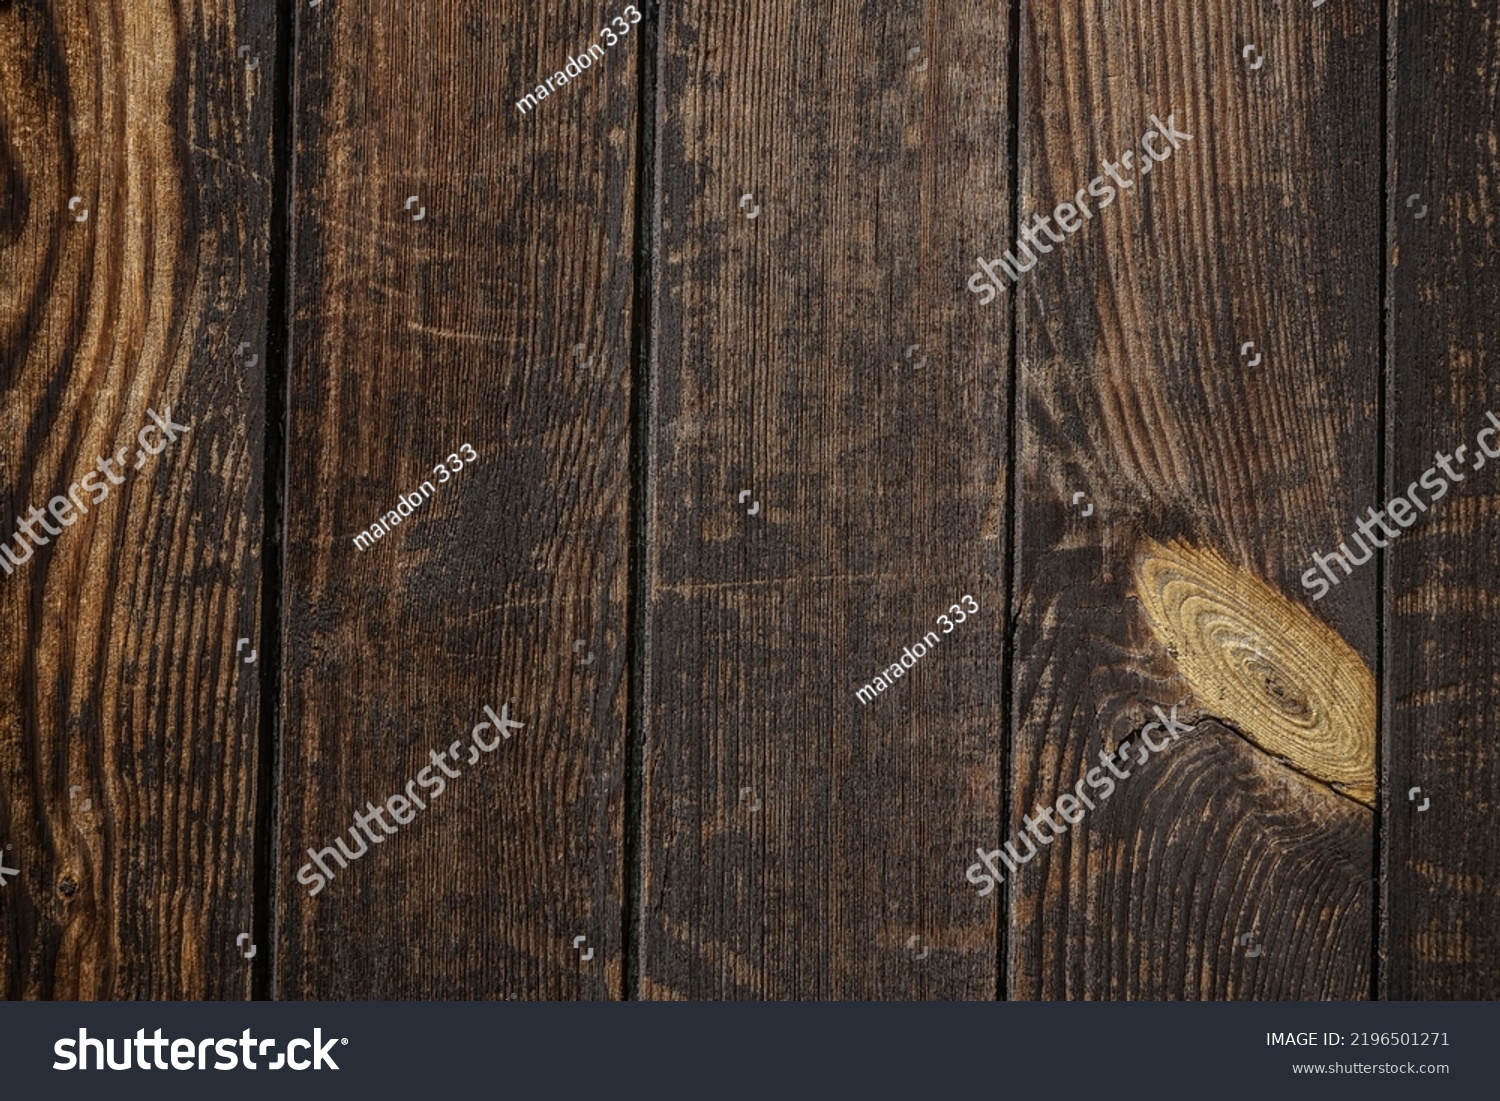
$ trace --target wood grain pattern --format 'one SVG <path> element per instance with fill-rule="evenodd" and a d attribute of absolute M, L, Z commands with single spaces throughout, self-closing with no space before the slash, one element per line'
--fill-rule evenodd
<path fill-rule="evenodd" d="M 1213 703 L 1214 710 L 1269 755 L 1369 807 L 1375 795 L 1375 683 L 1368 667 L 1340 637 L 1301 605 L 1289 600 L 1248 572 L 1234 567 L 1212 551 L 1174 543 L 1166 548 L 1147 539 L 1136 557 L 1134 592 L 1159 643 L 1171 653 L 1192 694 Z"/>
<path fill-rule="evenodd" d="M 1002 306 L 975 323 L 964 308 L 963 271 L 976 239 L 993 234 L 1007 209 L 1005 146 L 1007 29 L 989 5 L 815 6 L 787 1 L 754 6 L 672 6 L 663 9 L 648 503 L 641 996 L 652 998 L 989 998 L 995 993 L 996 907 L 962 880 L 975 843 L 995 830 L 1001 746 L 1007 317 Z M 855 696 L 967 592 L 982 608 L 870 704 Z"/>
<path fill-rule="evenodd" d="M 1010 830 L 1149 721 L 1153 705 L 1178 703 L 1192 719 L 1229 717 L 1190 672 L 1216 659 L 1153 632 L 1132 568 L 1143 545 L 1177 539 L 1310 606 L 1296 578 L 1377 484 L 1380 145 L 1378 135 L 1379 11 L 1374 5 L 1342 5 L 1322 13 L 1142 0 L 1104 8 L 1040 2 L 1023 6 L 1020 222 L 1053 209 L 1118 163 L 1117 197 L 1039 261 L 1018 286 L 1017 579 L 1016 729 Z M 1245 782 L 1248 748 L 1237 749 L 1186 787 L 1171 781 L 1197 759 L 1179 745 L 1128 784 L 1147 817 L 1131 819 L 1115 802 L 1018 871 L 1011 901 L 1010 993 L 1014 997 L 1363 997 L 1369 994 L 1373 816 L 1328 787 L 1285 780 Z M 1314 610 L 1369 665 L 1376 654 L 1376 577 L 1373 569 L 1350 580 Z M 1316 682 L 1316 651 L 1261 682 L 1246 676 L 1237 684 L 1235 725 L 1259 745 L 1284 709 L 1279 681 Z M 1188 134 L 1148 176 L 1137 159 L 1154 116 Z M 1096 960 L 1192 959 L 1191 969 L 1096 965 Z M 1243 833 L 1255 838 L 1257 891 L 1243 889 Z M 1086 518 L 1069 501 L 1081 490 L 1096 510 Z M 1264 59 L 1257 69 L 1240 51 L 1254 42 Z M 1258 935 L 1263 954 L 1249 959 L 1245 934 Z M 1190 910 L 1175 906 L 1184 884 L 1196 901 Z M 1112 858 L 1124 846 L 1150 865 Z M 1261 360 L 1238 354 L 1252 340 Z M 1308 861 L 1308 844 L 1330 856 Z M 1252 621 L 1275 622 L 1273 606 Z"/>
<path fill-rule="evenodd" d="M 1473 469 L 1476 434 L 1500 413 L 1496 342 L 1500 17 L 1492 4 L 980 1 L 654 4 L 614 46 L 602 34 L 624 3 L 0 0 L 0 543 L 26 558 L 0 561 L 0 863 L 0 997 L 38 999 L 1493 998 L 1500 994 L 1500 857 L 1495 832 L 1500 455 Z M 1302 574 L 1458 444 L 1464 476 L 1399 539 L 1314 600 Z M 964 872 L 1128 742 L 1130 776 L 985 896 Z M 445 790 L 312 894 L 298 870 L 457 742 Z M 970 273 L 1083 188 L 1082 223 L 987 305 L 970 290 Z M 124 478 L 46 544 L 16 529 L 123 448 Z M 1168 117 L 1191 136 L 1147 174 L 1118 157 Z M 190 432 L 133 470 L 136 432 L 165 408 Z M 524 728 L 470 761 L 470 730 L 504 707 Z M 1158 703 L 1192 727 L 1154 757 L 1140 748 Z M 426 481 L 433 491 L 362 550 L 353 541 Z M 553 75 L 595 42 L 609 49 L 566 84 Z M 445 481 L 433 469 L 467 442 L 479 456 Z M 1102 205 L 1106 158 L 1134 181 Z M 980 607 L 945 634 L 940 618 L 967 593 Z"/>
<path fill-rule="evenodd" d="M 1494 718 L 1500 703 L 1500 611 L 1495 600 L 1500 564 L 1500 466 L 1492 455 L 1475 471 L 1480 448 L 1495 449 L 1497 436 L 1475 439 L 1500 413 L 1500 329 L 1495 304 L 1500 298 L 1500 15 L 1492 5 L 1423 5 L 1397 3 L 1389 137 L 1394 166 L 1388 204 L 1391 290 L 1387 501 L 1405 491 L 1443 456 L 1468 448 L 1452 465 L 1462 477 L 1387 551 L 1384 832 L 1382 995 L 1390 998 L 1493 999 L 1500 995 L 1500 846 L 1496 845 L 1500 758 Z"/>
<path fill-rule="evenodd" d="M 477 2 L 438 8 L 383 1 L 354 8 L 298 12 L 285 651 L 277 995 L 295 998 L 570 998 L 619 996 L 622 987 L 623 819 L 632 232 L 636 91 L 633 41 L 524 115 L 514 101 L 598 34 L 596 5 Z M 401 792 L 430 759 L 507 701 L 524 728 L 506 746 L 459 773 L 415 820 L 341 871 L 315 896 L 296 879 L 308 856 L 351 828 L 354 814 Z M 356 549 L 353 538 L 429 479 L 431 498 L 369 549 Z M 479 458 L 445 484 L 432 469 L 468 441 Z"/>
<path fill-rule="evenodd" d="M 1161 756 L 1140 767 L 1067 838 L 1056 840 L 1067 860 L 1090 881 L 1112 887 L 1095 901 L 1102 916 L 1040 909 L 1026 913 L 1028 924 L 1062 923 L 1068 951 L 1047 955 L 1042 980 L 1062 997 L 1160 1000 L 1265 998 L 1288 988 L 1309 999 L 1347 999 L 1349 974 L 1323 961 L 1368 958 L 1373 901 L 1370 881 L 1374 841 L 1369 812 L 1351 799 L 1327 797 L 1326 788 L 1280 763 L 1222 724 L 1208 720 Z M 1234 940 L 1235 960 L 1225 959 L 1224 940 Z M 1219 863 L 1206 874 L 1205 853 Z M 1087 844 L 1079 847 L 1079 829 L 1088 832 Z"/>
<path fill-rule="evenodd" d="M 267 288 L 270 120 L 274 27 L 267 9 L 247 18 L 233 3 L 144 1 L 127 5 L 0 4 L 0 537 L 11 537 L 30 509 L 75 491 L 87 513 L 61 510 L 59 533 L 31 544 L 30 558 L 0 580 L 0 854 L 20 875 L 0 889 L 0 991 L 5 998 L 241 999 L 251 992 L 251 966 L 234 946 L 237 935 L 254 927 L 253 861 L 258 673 L 235 656 L 238 637 L 257 638 L 264 363 L 236 359 L 240 342 L 263 351 Z M 154 409 L 189 431 L 137 466 L 137 437 Z M 101 457 L 124 462 L 97 481 L 105 497 L 80 484 Z M 239 44 L 264 62 L 249 72 Z"/>

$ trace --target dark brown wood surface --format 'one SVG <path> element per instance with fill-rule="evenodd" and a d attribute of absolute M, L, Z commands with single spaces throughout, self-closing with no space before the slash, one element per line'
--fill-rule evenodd
<path fill-rule="evenodd" d="M 1478 442 L 1476 436 L 1500 417 L 1500 271 L 1500 86 L 1500 13 L 1492 6 L 1398 4 L 1395 29 L 1396 62 L 1390 74 L 1390 146 L 1394 160 L 1387 206 L 1391 303 L 1388 344 L 1387 501 L 1461 446 L 1468 450 L 1450 464 L 1464 478 L 1438 499 L 1390 551 L 1386 600 L 1383 907 L 1381 995 L 1398 999 L 1494 999 L 1500 989 L 1500 753 L 1494 731 L 1500 702 L 1500 607 L 1500 458 L 1480 457 L 1482 448 L 1500 451 L 1500 431 Z"/>
<path fill-rule="evenodd" d="M 1070 4 L 1028 3 L 1021 66 L 1020 217 L 1049 212 L 1118 163 L 1117 196 L 1027 273 L 1018 287 L 1017 574 L 1016 708 L 1009 831 L 1037 806 L 1047 806 L 1151 719 L 1153 706 L 1182 703 L 1181 716 L 1217 720 L 1119 782 L 1124 789 L 1019 871 L 1010 899 L 1010 996 L 1021 998 L 1363 998 L 1371 991 L 1374 814 L 1328 784 L 1310 783 L 1261 737 L 1293 711 L 1324 712 L 1335 705 L 1322 671 L 1367 682 L 1376 652 L 1377 572 L 1368 566 L 1314 609 L 1334 631 L 1287 647 L 1290 606 L 1313 607 L 1298 580 L 1313 552 L 1330 548 L 1346 517 L 1377 495 L 1380 376 L 1380 10 L 1375 4 L 1331 6 L 1322 12 L 1146 0 L 1083 14 Z M 1191 135 L 1146 175 L 1141 143 L 1154 118 Z M 1152 564 L 1171 561 L 1178 593 L 1153 593 Z M 1171 635 L 1149 613 L 1161 596 L 1185 622 Z M 1206 583 L 1221 560 L 1243 595 Z M 1373 708 L 1365 708 L 1362 736 L 1373 750 Z"/>
<path fill-rule="evenodd" d="M 975 239 L 995 233 L 1006 212 L 1007 27 L 986 4 L 949 4 L 939 15 L 788 3 L 663 9 L 654 299 L 647 502 L 641 996 L 649 998 L 985 998 L 994 996 L 996 908 L 962 886 L 965 852 L 994 828 L 1001 761 L 1008 315 L 1002 307 L 972 319 L 959 274 Z M 980 609 L 872 702 L 855 696 L 968 593 Z"/>
<path fill-rule="evenodd" d="M 637 41 L 627 38 L 602 64 L 521 115 L 513 102 L 594 35 L 595 7 L 584 3 L 417 8 L 393 2 L 298 11 L 284 645 L 286 657 L 279 794 L 277 996 L 291 998 L 598 998 L 622 994 L 628 531 Z M 309 857 L 352 827 L 354 814 L 401 793 L 431 759 L 507 703 L 524 728 L 500 749 L 470 765 L 464 750 L 445 789 L 411 822 L 349 865 L 315 895 L 296 878 Z M 429 479 L 431 498 L 371 547 L 358 550 L 353 539 Z M 443 481 L 435 468 L 467 442 L 478 459 Z"/>
<path fill-rule="evenodd" d="M 1500 414 L 1494 276 L 1500 18 L 1470 5 L 1130 2 L 639 4 L 464 2 L 0 2 L 0 540 L 134 437 L 154 408 L 191 428 L 0 582 L 0 867 L 0 995 L 7 998 L 610 999 L 1495 998 L 1500 991 L 1495 808 L 1496 462 L 1473 471 L 1393 545 L 1315 601 L 1301 578 L 1376 508 Z M 1158 703 L 1193 727 L 986 896 L 965 871 L 1127 742 L 1137 749 Z M 992 304 L 970 293 L 970 273 L 1139 145 L 1155 116 L 1193 135 L 1069 234 Z M 444 790 L 311 892 L 311 859 L 458 742 Z M 523 728 L 470 761 L 470 729 L 504 707 Z M 596 42 L 606 55 L 522 112 L 516 102 Z M 857 695 L 931 630 L 941 641 L 864 703 Z M 366 546 L 354 542 L 427 480 L 433 492 Z M 477 456 L 445 481 L 433 469 L 467 444 Z M 945 632 L 941 619 L 966 593 L 979 608 Z"/>
<path fill-rule="evenodd" d="M 20 872 L 0 889 L 0 992 L 7 998 L 114 999 L 235 999 L 249 996 L 254 965 L 235 941 L 256 928 L 255 862 L 259 672 L 243 660 L 258 648 L 271 125 L 276 29 L 267 9 L 247 16 L 234 4 L 148 1 L 117 6 L 0 4 L 0 502 L 6 539 L 31 508 L 76 491 L 88 513 L 62 511 L 63 528 L 25 562 L 0 579 L 0 862 Z M 174 443 L 148 433 L 160 453 L 135 466 L 151 409 L 189 428 Z M 94 470 L 107 497 L 79 483 Z"/>

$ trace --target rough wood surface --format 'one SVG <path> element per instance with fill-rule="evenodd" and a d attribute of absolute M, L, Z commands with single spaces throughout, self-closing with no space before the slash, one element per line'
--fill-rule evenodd
<path fill-rule="evenodd" d="M 1005 155 L 1007 28 L 990 5 L 960 2 L 925 12 L 782 2 L 747 7 L 674 5 L 663 8 L 648 502 L 641 996 L 649 998 L 990 998 L 995 992 L 997 908 L 962 880 L 975 843 L 995 829 L 1003 733 L 1001 709 L 1008 313 L 969 316 L 962 282 L 975 240 L 995 234 L 1008 209 Z M 980 609 L 870 703 L 855 696 L 968 593 Z"/>
<path fill-rule="evenodd" d="M 1267 754 L 1305 706 L 1327 706 L 1347 693 L 1329 685 L 1327 666 L 1375 662 L 1377 574 L 1369 567 L 1314 608 L 1297 578 L 1378 486 L 1380 101 L 1379 9 L 1367 4 L 1313 10 L 1142 0 L 1103 9 L 1042 2 L 1024 5 L 1020 133 L 1020 221 L 1053 209 L 1119 163 L 1117 196 L 1029 271 L 1018 286 L 1017 571 L 1016 721 L 1009 831 L 1055 799 L 1125 739 L 1139 739 L 1155 705 L 1183 704 L 1182 717 L 1222 719 L 1245 737 L 1237 747 L 1216 738 L 1217 766 L 1181 742 L 1121 783 L 1128 789 L 1019 869 L 1011 900 L 1011 997 L 1366 997 L 1370 992 L 1373 815 L 1328 785 L 1294 782 L 1301 774 Z M 1174 539 L 1177 561 L 1221 562 L 1249 602 L 1207 586 L 1224 568 L 1179 571 L 1175 582 L 1198 591 L 1145 591 L 1163 576 L 1149 561 Z M 1189 135 L 1146 175 L 1140 142 L 1155 117 Z M 1290 645 L 1280 629 L 1307 608 L 1331 629 L 1327 645 Z M 1241 848 L 1253 837 L 1260 890 L 1247 890 Z M 1160 957 L 1194 961 L 1186 969 L 1095 963 Z M 1184 632 L 1151 612 L 1194 605 Z M 1353 683 L 1370 673 L 1349 667 L 1333 679 Z M 1196 765 L 1191 785 L 1173 779 Z"/>
<path fill-rule="evenodd" d="M 0 579 L 0 862 L 20 872 L 0 889 L 0 994 L 7 998 L 192 999 L 248 997 L 253 966 L 235 946 L 238 934 L 253 930 L 258 669 L 236 656 L 238 638 L 258 639 L 261 469 L 274 30 L 268 11 L 246 18 L 233 3 L 132 2 L 128 5 L 0 4 L 0 535 L 20 555 L 16 523 L 74 488 L 87 514 L 62 509 L 60 533 L 30 546 L 31 558 Z M 154 432 L 144 442 L 163 449 L 137 467 L 138 437 L 154 409 L 189 429 L 172 444 Z M 107 497 L 80 483 L 93 470 Z"/>
<path fill-rule="evenodd" d="M 622 937 L 632 259 L 637 43 L 617 44 L 604 64 L 520 114 L 514 101 L 598 34 L 595 4 L 425 6 L 386 1 L 298 10 L 285 642 L 286 667 L 279 791 L 281 829 L 275 881 L 281 915 L 275 994 L 291 998 L 576 998 L 620 995 Z M 493 754 L 448 766 L 458 772 L 411 822 L 351 863 L 314 895 L 296 879 L 309 856 L 352 828 L 354 814 L 401 793 L 431 759 L 507 703 L 524 728 Z M 426 502 L 366 550 L 353 539 L 429 479 Z M 478 457 L 444 482 L 433 468 L 467 443 Z"/>
<path fill-rule="evenodd" d="M 1495 998 L 1500 991 L 1496 609 L 1498 461 L 1473 471 L 1475 436 L 1500 409 L 1495 351 L 1500 20 L 1491 4 L 1201 2 L 636 3 L 643 19 L 608 44 L 626 3 L 0 0 L 0 542 L 122 448 L 125 480 L 0 580 L 0 993 L 5 998 Z M 1301 579 L 1377 508 L 1462 443 L 1465 475 L 1400 538 L 1316 599 Z M 974 267 L 1083 188 L 1091 210 L 992 303 L 971 292 Z M 1130 776 L 1067 832 L 1032 845 L 1022 831 L 1117 750 Z M 457 741 L 444 791 L 381 840 L 355 841 L 355 813 L 399 795 Z M 1106 205 L 1089 184 L 1157 122 L 1194 135 Z M 964 871 L 1006 841 L 1036 850 L 987 896 Z M 166 408 L 190 432 L 132 470 L 137 430 Z M 341 837 L 363 852 L 310 896 L 309 855 Z M 488 707 L 525 725 L 484 755 L 467 751 Z M 1158 703 L 1188 724 L 1158 756 L 1142 749 Z M 565 84 L 554 75 L 596 42 L 609 48 Z M 939 618 L 967 594 L 979 606 L 946 634 Z M 897 675 L 890 667 L 931 631 L 941 640 Z M 355 545 L 426 480 L 432 493 Z"/>
<path fill-rule="evenodd" d="M 1430 507 L 1388 552 L 1386 653 L 1382 995 L 1393 998 L 1493 999 L 1500 995 L 1500 848 L 1496 823 L 1500 768 L 1495 716 L 1500 707 L 1500 606 L 1500 461 L 1480 449 L 1497 450 L 1500 434 L 1475 439 L 1500 413 L 1500 129 L 1500 14 L 1493 5 L 1398 4 L 1389 134 L 1394 165 L 1388 202 L 1391 314 L 1388 344 L 1387 500 L 1404 492 L 1443 456 L 1467 448 L 1451 465 L 1465 479 Z"/>

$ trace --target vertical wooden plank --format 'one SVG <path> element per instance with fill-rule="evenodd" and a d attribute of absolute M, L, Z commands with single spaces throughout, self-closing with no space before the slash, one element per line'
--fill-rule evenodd
<path fill-rule="evenodd" d="M 1495 119 L 1500 83 L 1500 15 L 1493 5 L 1423 5 L 1396 3 L 1392 5 L 1393 74 L 1390 137 L 1394 161 L 1388 206 L 1392 316 L 1388 345 L 1392 385 L 1388 423 L 1388 499 L 1415 490 L 1426 509 L 1389 553 L 1385 694 L 1384 909 L 1382 994 L 1391 998 L 1492 999 L 1500 996 L 1500 852 L 1495 843 L 1496 795 L 1500 774 L 1493 719 L 1500 701 L 1499 613 L 1494 598 L 1500 567 L 1500 491 L 1500 433 L 1477 437 L 1500 420 L 1500 327 L 1497 322 L 1500 191 L 1500 126 Z M 1447 488 L 1441 500 L 1424 480 Z"/>
<path fill-rule="evenodd" d="M 641 996 L 649 998 L 993 998 L 996 987 L 997 897 L 979 898 L 963 879 L 976 843 L 995 834 L 999 805 L 1006 494 L 1008 312 L 1003 302 L 976 312 L 964 287 L 976 240 L 992 237 L 1007 218 L 1007 21 L 1003 8 L 961 0 L 937 5 L 670 5 L 662 9 L 647 529 L 644 829 L 640 912 Z M 855 695 L 933 630 L 941 640 L 866 703 Z M 967 593 L 979 610 L 946 635 L 936 619 Z"/>
<path fill-rule="evenodd" d="M 235 939 L 253 928 L 258 670 L 237 656 L 237 639 L 257 640 L 274 18 L 271 4 L 142 2 L 116 5 L 0 4 L 0 537 L 18 559 L 0 571 L 0 864 L 18 871 L 0 886 L 0 989 L 6 998 L 193 999 L 246 997 L 253 968 Z M 154 411 L 187 431 L 151 432 L 139 440 Z"/>
<path fill-rule="evenodd" d="M 629 406 L 636 44 L 632 35 L 524 114 L 515 101 L 601 37 L 598 5 L 483 1 L 419 6 L 385 0 L 359 5 L 298 8 L 285 650 L 287 666 L 280 787 L 278 995 L 325 998 L 569 998 L 617 996 L 621 992 L 623 757 L 625 711 Z M 519 729 L 470 761 L 472 728 L 506 705 Z M 413 493 L 418 504 L 364 550 L 354 540 Z M 385 818 L 364 840 L 354 820 L 426 777 Z M 324 859 L 331 882 L 310 857 L 342 836 L 355 860 Z M 433 468 L 456 454 L 447 482 Z M 445 769 L 431 759 L 460 743 Z"/>
<path fill-rule="evenodd" d="M 1311 8 L 1156 0 L 1087 6 L 1031 0 L 1024 5 L 1019 222 L 1029 225 L 1084 189 L 1092 213 L 1040 255 L 1012 292 L 1018 296 L 1018 621 L 1013 795 L 1007 833 L 1020 857 L 1011 902 L 1010 989 L 1017 998 L 1364 998 L 1371 987 L 1377 573 L 1370 563 L 1317 602 L 1299 579 L 1378 495 L 1380 7 L 1368 2 Z M 1043 825 L 1021 842 L 1024 820 L 1081 784 L 1097 804 L 1065 837 Z M 1142 741 L 1162 745 L 1152 708 L 1181 704 L 1177 718 L 1199 725 L 1153 757 Z M 1099 756 L 1131 742 L 1115 780 Z M 1145 162 L 1142 138 L 1169 159 Z"/>

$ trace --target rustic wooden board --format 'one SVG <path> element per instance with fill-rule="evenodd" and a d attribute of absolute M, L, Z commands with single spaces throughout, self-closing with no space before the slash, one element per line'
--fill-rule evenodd
<path fill-rule="evenodd" d="M 1451 486 L 1388 552 L 1384 763 L 1382 995 L 1391 998 L 1492 999 L 1500 996 L 1500 858 L 1496 822 L 1500 772 L 1494 717 L 1500 706 L 1500 611 L 1494 603 L 1500 569 L 1500 465 L 1492 456 L 1476 471 L 1477 434 L 1500 415 L 1500 274 L 1496 271 L 1500 168 L 1497 82 L 1500 78 L 1500 15 L 1493 6 L 1396 4 L 1389 139 L 1394 165 L 1388 205 L 1392 315 L 1388 350 L 1391 386 L 1387 430 L 1388 501 L 1463 444 L 1465 455 L 1450 462 L 1462 483 L 1437 472 L 1433 479 Z"/>
<path fill-rule="evenodd" d="M 64 526 L 24 562 L 0 584 L 0 860 L 20 872 L 0 889 L 0 991 L 7 998 L 219 999 L 249 996 L 254 966 L 235 945 L 258 921 L 253 890 L 259 672 L 236 656 L 238 638 L 258 639 L 259 575 L 274 31 L 271 6 L 143 0 L 126 5 L 0 4 L 0 537 L 11 537 L 29 509 L 74 491 L 88 513 L 59 509 Z M 159 453 L 134 465 L 150 409 L 189 429 L 174 442 L 147 433 Z M 123 461 L 101 480 L 82 485 L 101 457 Z"/>
<path fill-rule="evenodd" d="M 298 9 L 287 504 L 284 732 L 279 775 L 281 830 L 274 877 L 280 916 L 275 995 L 291 998 L 577 998 L 622 993 L 624 766 L 637 41 L 628 37 L 599 65 L 521 114 L 517 98 L 599 35 L 597 4 L 493 2 L 419 7 L 387 1 Z M 434 771 L 416 819 L 344 868 L 325 857 L 334 878 L 315 896 L 307 849 L 330 846 L 363 807 L 402 794 L 430 758 L 507 702 L 524 729 L 476 764 L 460 759 L 439 798 Z M 427 480 L 434 484 L 421 506 L 367 550 L 353 539 Z M 444 483 L 432 470 L 467 442 L 478 458 Z"/>
<path fill-rule="evenodd" d="M 1471 5 L 1210 3 L 805 5 L 655 5 L 593 66 L 520 113 L 516 100 L 594 42 L 626 4 L 143 1 L 126 5 L 0 4 L 0 536 L 123 447 L 127 479 L 0 582 L 0 863 L 0 996 L 8 998 L 1494 998 L 1500 990 L 1494 579 L 1500 567 L 1494 460 L 1473 471 L 1475 436 L 1500 409 L 1495 347 L 1498 14 Z M 1154 124 L 1152 114 L 1195 136 L 1071 234 L 989 305 L 966 288 L 976 257 L 1013 248 L 1017 225 L 1072 198 Z M 964 872 L 1076 784 L 1172 702 L 1192 729 L 985 897 Z M 452 759 L 443 795 L 309 897 L 307 848 L 323 848 L 501 706 L 525 726 L 488 756 Z M 1464 478 L 1396 543 L 1316 601 L 1300 578 L 1355 525 L 1462 443 Z M 135 432 L 166 407 L 191 431 L 134 471 Z M 930 630 L 943 640 L 866 704 L 855 695 Z M 426 480 L 433 495 L 364 550 L 353 539 Z M 479 457 L 446 483 L 432 469 L 467 442 Z M 966 593 L 980 606 L 949 635 L 937 619 Z M 295 161 L 281 192 L 273 121 Z M 264 513 L 274 554 L 261 611 Z"/>
<path fill-rule="evenodd" d="M 970 2 L 892 9 L 784 2 L 759 5 L 675 5 L 662 8 L 646 538 L 643 825 L 639 939 L 642 998 L 994 998 L 998 907 L 963 881 L 975 844 L 996 830 L 1001 766 L 1009 318 L 1004 305 L 971 316 L 964 287 L 975 241 L 995 236 L 1007 218 L 1007 23 L 992 5 Z M 855 695 L 967 593 L 981 609 L 868 704 Z"/>
<path fill-rule="evenodd" d="M 1021 277 L 1018 295 L 1016 729 L 1006 838 L 1036 806 L 1051 806 L 1126 738 L 1137 745 L 1154 706 L 1184 703 L 1179 718 L 1217 718 L 1135 771 L 1115 796 L 1017 870 L 1010 900 L 1009 992 L 1016 998 L 1368 997 L 1373 933 L 1373 811 L 1377 578 L 1372 564 L 1315 605 L 1299 581 L 1314 552 L 1332 548 L 1349 515 L 1377 496 L 1379 396 L 1380 8 L 1367 2 L 1312 9 L 1140 0 L 1101 9 L 1047 2 L 1026 3 L 1021 73 L 1019 209 L 1023 223 L 1075 197 L 1161 120 L 1193 135 L 1147 175 L 1133 158 L 1110 207 L 1096 194 L 1092 218 Z"/>

